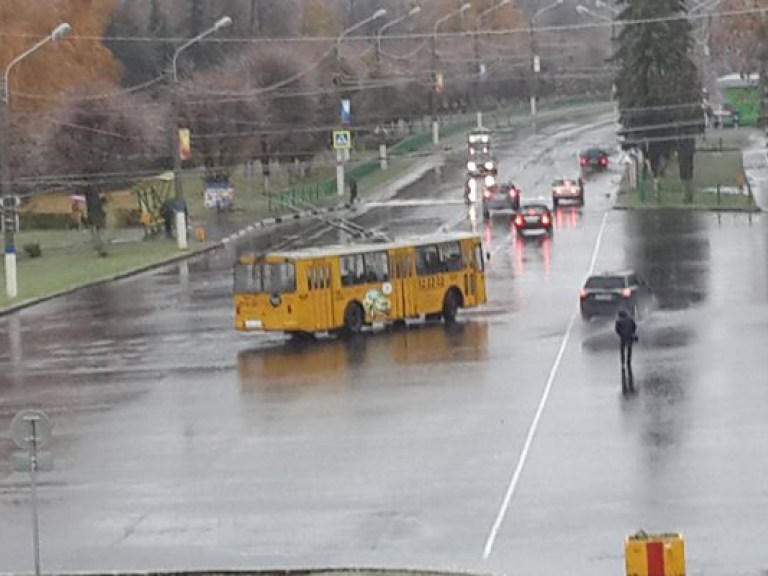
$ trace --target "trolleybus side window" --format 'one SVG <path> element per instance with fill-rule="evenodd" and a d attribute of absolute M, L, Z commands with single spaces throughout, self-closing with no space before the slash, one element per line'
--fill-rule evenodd
<path fill-rule="evenodd" d="M 440 258 L 444 271 L 457 271 L 461 270 L 463 266 L 462 262 L 460 245 L 457 241 L 439 244 Z"/>
<path fill-rule="evenodd" d="M 359 284 L 365 282 L 365 268 L 362 254 L 355 254 L 340 257 L 340 270 L 341 282 L 343 286 L 349 286 Z"/>
<path fill-rule="evenodd" d="M 262 287 L 262 291 L 268 293 L 283 293 L 292 292 L 296 290 L 295 268 L 292 263 L 286 262 L 285 263 L 265 264 L 261 267 L 263 275 L 261 281 Z"/>
<path fill-rule="evenodd" d="M 384 282 L 389 280 L 389 266 L 387 252 L 373 252 L 371 253 L 366 253 L 364 257 L 365 265 L 365 282 Z"/>
<path fill-rule="evenodd" d="M 440 256 L 436 245 L 418 246 L 417 249 L 417 253 L 416 270 L 418 275 L 426 275 L 438 273 L 442 271 L 442 266 L 440 260 Z"/>

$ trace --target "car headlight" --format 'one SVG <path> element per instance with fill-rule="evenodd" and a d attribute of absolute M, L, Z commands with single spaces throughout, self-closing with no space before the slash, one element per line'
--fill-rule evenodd
<path fill-rule="evenodd" d="M 475 143 L 477 141 L 477 137 L 473 135 L 468 137 L 470 138 L 468 139 L 469 143 Z"/>
<path fill-rule="evenodd" d="M 495 167 L 494 163 L 490 161 L 486 161 L 484 165 L 484 168 L 489 171 L 494 169 Z"/>
<path fill-rule="evenodd" d="M 494 177 L 490 175 L 486 175 L 484 179 L 484 183 L 486 187 L 490 187 L 494 185 L 496 182 Z"/>
<path fill-rule="evenodd" d="M 470 155 L 475 155 L 476 151 L 474 147 L 470 147 L 469 150 Z"/>
<path fill-rule="evenodd" d="M 469 161 L 467 164 L 467 170 L 471 172 L 473 172 L 477 170 L 477 164 L 473 161 Z"/>
<path fill-rule="evenodd" d="M 481 142 L 486 143 L 490 142 L 489 141 L 489 137 L 487 136 L 482 136 L 481 138 Z"/>

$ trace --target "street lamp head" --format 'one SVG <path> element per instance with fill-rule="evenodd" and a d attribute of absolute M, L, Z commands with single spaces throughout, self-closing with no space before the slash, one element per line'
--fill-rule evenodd
<path fill-rule="evenodd" d="M 415 6 L 409 11 L 408 15 L 410 16 L 414 16 L 420 13 L 421 11 L 421 7 L 419 6 Z"/>
<path fill-rule="evenodd" d="M 387 15 L 387 10 L 382 8 L 378 10 L 372 15 L 372 19 L 375 20 L 383 17 Z"/>
<path fill-rule="evenodd" d="M 50 36 L 52 41 L 56 41 L 66 36 L 70 33 L 71 29 L 70 24 L 66 23 L 61 23 L 53 30 Z"/>
<path fill-rule="evenodd" d="M 465 3 L 460 7 L 459 12 L 462 13 L 468 10 L 472 7 L 470 3 L 468 2 L 466 3 Z"/>
<path fill-rule="evenodd" d="M 503 0 L 495 7 L 499 8 L 497 7 L 505 6 L 511 3 L 512 0 Z"/>
<path fill-rule="evenodd" d="M 232 19 L 228 16 L 224 16 L 217 21 L 214 26 L 214 30 L 219 30 L 223 28 L 228 27 L 232 24 Z"/>
<path fill-rule="evenodd" d="M 585 14 L 586 15 L 590 13 L 590 11 L 586 6 L 582 5 L 577 5 L 576 7 L 576 11 L 581 14 Z"/>

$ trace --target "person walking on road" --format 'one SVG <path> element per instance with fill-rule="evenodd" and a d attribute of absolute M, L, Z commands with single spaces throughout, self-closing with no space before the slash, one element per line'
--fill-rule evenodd
<path fill-rule="evenodd" d="M 630 317 L 626 311 L 621 310 L 618 315 L 615 325 L 615 331 L 620 340 L 620 349 L 622 369 L 626 368 L 631 370 L 632 352 L 633 344 L 638 341 L 637 333 L 637 327 L 635 321 Z"/>
<path fill-rule="evenodd" d="M 355 204 L 357 200 L 358 192 L 358 188 L 357 181 L 352 177 L 349 182 L 350 198 L 350 204 Z"/>

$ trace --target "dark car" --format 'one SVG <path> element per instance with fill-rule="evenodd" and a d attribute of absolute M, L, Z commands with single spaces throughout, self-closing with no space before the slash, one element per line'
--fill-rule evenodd
<path fill-rule="evenodd" d="M 587 321 L 596 316 L 614 316 L 621 310 L 626 310 L 632 317 L 637 318 L 649 310 L 651 302 L 652 293 L 647 283 L 633 271 L 624 271 L 624 272 L 596 274 L 589 277 L 580 293 L 580 308 L 582 318 Z"/>
<path fill-rule="evenodd" d="M 513 222 L 517 235 L 521 237 L 525 236 L 533 232 L 542 232 L 550 237 L 553 233 L 553 221 L 552 214 L 549 208 L 546 204 L 538 203 L 528 203 L 521 206 L 515 217 Z"/>
<path fill-rule="evenodd" d="M 598 148 L 590 148 L 580 152 L 579 159 L 580 166 L 583 172 L 598 172 L 606 170 L 608 167 L 608 154 L 605 150 Z"/>
<path fill-rule="evenodd" d="M 554 181 L 552 185 L 552 196 L 553 206 L 556 207 L 563 201 L 574 201 L 583 207 L 584 203 L 584 189 L 583 180 L 580 178 L 574 179 L 562 178 Z"/>
<path fill-rule="evenodd" d="M 491 211 L 506 210 L 516 212 L 520 207 L 520 190 L 512 183 L 504 183 L 485 188 L 483 195 L 483 217 L 488 220 L 491 215 Z"/>

